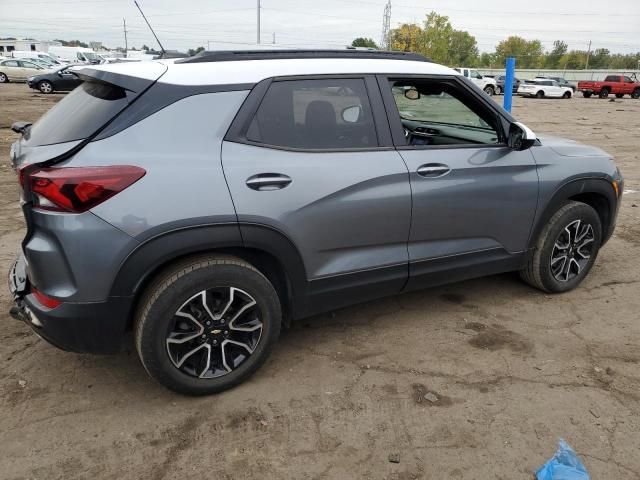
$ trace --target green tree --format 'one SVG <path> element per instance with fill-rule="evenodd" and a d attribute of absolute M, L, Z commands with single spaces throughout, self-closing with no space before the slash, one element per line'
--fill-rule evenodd
<path fill-rule="evenodd" d="M 355 39 L 352 42 L 351 46 L 356 47 L 372 48 L 377 49 L 379 48 L 373 39 L 369 38 L 359 37 Z"/>
<path fill-rule="evenodd" d="M 496 66 L 497 62 L 494 54 L 493 53 L 483 52 L 480 56 L 478 60 L 478 66 L 483 67 L 487 67 L 492 68 Z"/>
<path fill-rule="evenodd" d="M 448 64 L 452 66 L 475 66 L 478 60 L 478 51 L 476 39 L 466 31 L 454 30 L 451 34 Z"/>
<path fill-rule="evenodd" d="M 560 61 L 562 56 L 566 54 L 568 50 L 568 46 L 565 42 L 560 40 L 556 40 L 553 45 L 553 49 L 545 56 L 544 64 L 545 68 L 555 69 L 560 68 Z"/>
<path fill-rule="evenodd" d="M 596 49 L 591 55 L 590 54 L 588 68 L 593 69 L 603 69 L 609 67 L 610 59 L 610 50 L 603 48 Z"/>
<path fill-rule="evenodd" d="M 453 29 L 447 16 L 442 16 L 432 11 L 427 17 L 424 23 L 423 32 L 423 41 L 422 43 L 423 53 L 430 57 L 435 63 L 448 64 L 450 59 L 450 46 Z"/>
<path fill-rule="evenodd" d="M 559 68 L 566 69 L 584 69 L 586 61 L 587 55 L 587 51 L 572 50 L 567 53 L 561 57 L 559 64 Z"/>
<path fill-rule="evenodd" d="M 194 56 L 201 52 L 205 50 L 205 48 L 201 46 L 194 49 L 189 49 L 188 52 L 187 52 L 189 56 Z"/>
<path fill-rule="evenodd" d="M 515 57 L 517 64 L 520 68 L 534 68 L 542 66 L 544 59 L 544 52 L 540 40 L 533 40 L 529 41 L 523 38 L 516 36 L 511 36 L 500 42 L 496 47 L 495 54 L 498 65 L 504 65 L 508 57 Z"/>

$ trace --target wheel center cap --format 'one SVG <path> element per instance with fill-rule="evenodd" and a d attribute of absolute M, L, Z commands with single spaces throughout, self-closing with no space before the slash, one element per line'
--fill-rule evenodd
<path fill-rule="evenodd" d="M 218 335 L 223 332 L 221 331 L 223 330 L 217 329 L 213 329 L 215 330 L 211 330 L 211 334 L 214 335 Z"/>

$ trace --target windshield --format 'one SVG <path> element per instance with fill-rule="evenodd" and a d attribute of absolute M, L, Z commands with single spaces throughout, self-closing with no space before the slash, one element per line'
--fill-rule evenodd
<path fill-rule="evenodd" d="M 24 138 L 27 146 L 39 146 L 85 139 L 91 135 L 126 107 L 128 103 L 124 89 L 112 85 L 93 82 L 85 82 L 74 90 L 58 103 L 33 125 Z"/>
<path fill-rule="evenodd" d="M 90 60 L 101 60 L 102 58 L 100 56 L 93 52 L 82 52 L 85 57 Z"/>

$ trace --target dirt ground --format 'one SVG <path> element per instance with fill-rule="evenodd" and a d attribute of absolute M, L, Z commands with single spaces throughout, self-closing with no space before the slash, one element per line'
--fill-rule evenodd
<path fill-rule="evenodd" d="M 303 321 L 284 333 L 271 360 L 249 381 L 229 392 L 206 398 L 186 398 L 169 392 L 148 379 L 131 345 L 117 356 L 77 355 L 56 350 L 7 314 L 10 304 L 7 288 L 0 288 L 0 479 L 145 479 L 178 478 L 219 479 L 271 478 L 278 479 L 532 479 L 532 472 L 554 454 L 560 436 L 578 451 L 593 479 L 640 479 L 640 218 L 640 100 L 623 99 L 612 102 L 598 99 L 542 100 L 516 98 L 513 114 L 539 133 L 556 134 L 599 146 L 614 155 L 626 179 L 626 192 L 615 235 L 602 251 L 594 270 L 579 289 L 564 295 L 545 295 L 521 283 L 514 274 L 500 275 L 373 302 Z M 19 247 L 25 225 L 18 207 L 18 185 L 6 155 L 15 135 L 7 128 L 14 120 L 35 120 L 62 96 L 33 94 L 25 85 L 0 85 L 0 147 L 4 160 L 0 166 L 0 266 L 6 272 Z"/>

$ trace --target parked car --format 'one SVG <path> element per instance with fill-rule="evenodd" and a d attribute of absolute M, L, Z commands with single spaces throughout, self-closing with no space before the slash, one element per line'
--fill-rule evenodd
<path fill-rule="evenodd" d="M 44 61 L 49 64 L 58 66 L 62 66 L 63 64 L 52 56 L 47 53 L 43 52 L 26 50 L 14 50 L 9 53 L 9 56 L 13 58 L 26 59 L 38 59 Z"/>
<path fill-rule="evenodd" d="M 506 75 L 502 75 L 495 77 L 496 83 L 496 94 L 500 94 L 504 93 L 505 88 L 504 88 L 506 80 Z M 512 88 L 512 93 L 517 93 L 521 80 L 515 77 L 514 78 Z"/>
<path fill-rule="evenodd" d="M 554 80 L 562 87 L 566 87 L 571 88 L 572 92 L 575 93 L 577 86 L 576 84 L 568 81 L 562 77 L 550 76 L 538 76 L 534 78 L 537 79 L 547 79 Z"/>
<path fill-rule="evenodd" d="M 83 82 L 78 77 L 71 72 L 69 66 L 63 66 L 52 71 L 31 77 L 27 78 L 27 83 L 30 88 L 38 90 L 42 93 L 48 94 L 57 91 L 71 91 L 81 84 Z"/>
<path fill-rule="evenodd" d="M 469 79 L 485 92 L 487 94 L 491 96 L 495 94 L 497 90 L 497 83 L 495 79 L 491 77 L 481 75 L 477 70 L 469 68 L 463 67 L 457 67 L 453 69 L 460 73 L 465 77 Z"/>
<path fill-rule="evenodd" d="M 538 137 L 457 72 L 416 54 L 397 52 L 287 50 L 209 53 L 169 63 L 155 61 L 82 67 L 77 72 L 85 81 L 33 125 L 20 121 L 11 128 L 25 135 L 11 147 L 12 164 L 18 171 L 28 232 L 8 279 L 15 302 L 12 315 L 25 321 L 36 333 L 60 348 L 81 352 L 116 351 L 126 330 L 133 330 L 139 357 L 150 375 L 168 388 L 191 395 L 218 392 L 242 382 L 265 362 L 283 326 L 304 317 L 380 297 L 499 272 L 518 271 L 525 281 L 544 292 L 565 292 L 576 288 L 591 270 L 599 250 L 613 233 L 624 182 L 609 153 L 557 137 Z"/>
<path fill-rule="evenodd" d="M 588 98 L 595 94 L 602 98 L 607 98 L 610 94 L 614 94 L 618 98 L 622 98 L 625 94 L 629 94 L 633 98 L 640 98 L 640 82 L 634 81 L 631 77 L 623 75 L 609 75 L 602 81 L 578 81 L 578 90 L 582 92 L 584 97 Z"/>
<path fill-rule="evenodd" d="M 11 59 L 0 61 L 0 83 L 5 83 L 11 81 L 25 81 L 30 76 L 40 73 L 46 73 L 50 71 L 43 66 L 42 66 L 29 60 Z"/>
<path fill-rule="evenodd" d="M 563 98 L 567 99 L 572 97 L 572 88 L 559 86 L 558 81 L 546 79 L 535 79 L 532 81 L 526 81 L 520 84 L 517 92 L 519 95 L 540 98 L 548 97 Z"/>

